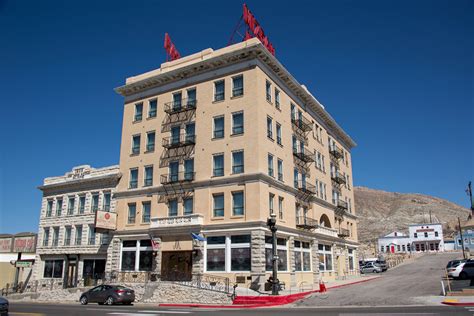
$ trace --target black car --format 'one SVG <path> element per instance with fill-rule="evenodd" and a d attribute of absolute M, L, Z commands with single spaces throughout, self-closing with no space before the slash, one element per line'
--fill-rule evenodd
<path fill-rule="evenodd" d="M 100 285 L 89 290 L 81 294 L 80 300 L 79 300 L 82 305 L 85 305 L 89 303 L 97 303 L 100 305 L 104 304 L 111 305 L 119 303 L 128 305 L 135 301 L 135 294 L 133 290 L 119 285 Z"/>
<path fill-rule="evenodd" d="M 0 315 L 8 315 L 9 304 L 8 300 L 2 297 L 0 297 Z"/>

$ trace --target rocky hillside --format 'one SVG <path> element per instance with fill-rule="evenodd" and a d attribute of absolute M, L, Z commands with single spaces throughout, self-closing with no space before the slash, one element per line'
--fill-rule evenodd
<path fill-rule="evenodd" d="M 388 192 L 361 187 L 354 187 L 356 212 L 359 217 L 358 235 L 359 241 L 363 244 L 367 244 L 372 242 L 380 236 L 395 230 L 406 232 L 409 224 L 429 222 L 429 214 L 431 209 L 432 222 L 439 222 L 443 224 L 445 235 L 450 236 L 453 232 L 459 216 L 464 221 L 469 216 L 470 210 L 448 201 L 435 197 L 419 194 L 409 194 Z"/>

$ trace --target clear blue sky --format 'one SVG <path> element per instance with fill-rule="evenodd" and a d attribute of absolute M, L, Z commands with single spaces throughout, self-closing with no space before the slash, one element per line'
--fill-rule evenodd
<path fill-rule="evenodd" d="M 277 57 L 300 82 L 306 85 L 359 145 L 353 152 L 354 184 L 391 191 L 424 193 L 447 199 L 467 207 L 466 184 L 474 175 L 473 158 L 474 136 L 473 131 L 474 1 L 407 1 L 247 1 L 276 48 Z M 218 48 L 225 46 L 240 15 L 242 1 L 47 1 L 0 0 L 0 91 L 2 148 L 0 152 L 0 233 L 37 230 L 42 193 L 37 188 L 44 177 L 64 174 L 76 165 L 85 164 L 100 167 L 118 163 L 123 101 L 112 89 L 123 84 L 126 77 L 157 68 L 166 59 L 162 45 L 164 32 L 169 32 L 183 56 L 209 47 Z"/>

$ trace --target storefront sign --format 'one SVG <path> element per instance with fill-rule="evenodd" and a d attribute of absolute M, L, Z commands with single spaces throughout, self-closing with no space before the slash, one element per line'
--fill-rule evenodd
<path fill-rule="evenodd" d="M 21 237 L 16 237 L 14 238 L 13 247 L 13 252 L 30 253 L 35 253 L 36 245 L 36 236 L 23 236 Z"/>
<path fill-rule="evenodd" d="M 16 261 L 15 266 L 17 268 L 31 268 L 33 264 L 33 262 L 31 261 Z"/>
<path fill-rule="evenodd" d="M 115 230 L 116 230 L 117 214 L 115 213 L 108 212 L 102 211 L 98 211 L 96 212 L 95 225 L 96 229 Z"/>
<path fill-rule="evenodd" d="M 6 238 L 0 238 L 0 253 L 7 253 L 11 252 L 12 244 L 12 240 L 14 240 L 10 237 Z"/>

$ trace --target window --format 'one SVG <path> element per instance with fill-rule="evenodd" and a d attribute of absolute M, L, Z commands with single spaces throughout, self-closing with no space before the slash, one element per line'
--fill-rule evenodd
<path fill-rule="evenodd" d="M 194 122 L 192 123 L 186 124 L 185 131 L 185 139 L 186 143 L 195 143 L 195 124 Z"/>
<path fill-rule="evenodd" d="M 214 127 L 213 138 L 217 139 L 219 138 L 223 138 L 224 136 L 224 116 L 214 117 Z"/>
<path fill-rule="evenodd" d="M 224 194 L 217 194 L 213 195 L 213 217 L 223 217 L 224 215 Z"/>
<path fill-rule="evenodd" d="M 169 181 L 172 182 L 177 182 L 179 177 L 179 161 L 170 161 L 169 166 Z"/>
<path fill-rule="evenodd" d="M 155 100 L 150 100 L 149 103 L 148 117 L 151 118 L 156 117 L 157 113 L 157 99 L 153 99 Z"/>
<path fill-rule="evenodd" d="M 288 271 L 287 262 L 288 261 L 287 254 L 288 252 L 286 239 L 282 238 L 277 238 L 277 246 L 278 266 L 278 271 Z M 272 249 L 272 242 L 273 240 L 271 236 L 265 236 L 265 251 L 266 267 L 266 271 L 272 271 L 272 260 L 273 256 Z"/>
<path fill-rule="evenodd" d="M 196 107 L 196 102 L 197 104 L 196 97 L 196 89 L 194 88 L 187 90 L 187 95 L 188 99 L 186 105 L 188 107 Z"/>
<path fill-rule="evenodd" d="M 439 234 L 436 230 L 435 233 L 435 237 L 439 237 Z"/>
<path fill-rule="evenodd" d="M 272 127 L 273 121 L 271 117 L 267 117 L 267 137 L 273 140 L 273 134 Z"/>
<path fill-rule="evenodd" d="M 333 259 L 332 250 L 331 246 L 319 244 L 318 246 L 319 266 L 319 270 L 322 271 L 332 271 L 333 269 Z"/>
<path fill-rule="evenodd" d="M 151 152 L 155 150 L 155 133 L 154 131 L 152 132 L 148 132 L 147 135 L 147 139 L 146 150 L 147 152 Z"/>
<path fill-rule="evenodd" d="M 277 165 L 278 179 L 279 181 L 283 181 L 283 161 L 280 159 L 277 160 Z"/>
<path fill-rule="evenodd" d="M 175 126 L 171 127 L 171 133 L 170 142 L 172 145 L 176 145 L 180 143 L 180 133 L 181 129 L 180 125 Z"/>
<path fill-rule="evenodd" d="M 271 84 L 267 79 L 266 81 L 266 100 L 270 102 L 271 102 Z"/>
<path fill-rule="evenodd" d="M 213 176 L 223 176 L 224 174 L 224 155 L 222 154 L 218 154 L 213 156 Z"/>
<path fill-rule="evenodd" d="M 242 151 L 235 151 L 237 152 L 232 152 L 232 161 L 233 159 L 232 166 L 232 170 L 233 174 L 237 174 L 245 172 L 244 171 L 244 152 Z"/>
<path fill-rule="evenodd" d="M 308 242 L 299 241 L 295 241 L 294 248 L 295 270 L 296 271 L 311 271 L 311 258 L 310 243 Z"/>
<path fill-rule="evenodd" d="M 384 246 L 382 244 L 381 248 L 381 252 L 384 252 Z"/>
<path fill-rule="evenodd" d="M 230 237 L 230 247 L 231 267 L 231 271 L 251 271 L 251 258 L 250 239 L 250 235 L 236 235 Z"/>
<path fill-rule="evenodd" d="M 151 240 L 124 240 L 122 243 L 122 254 L 121 271 L 152 271 L 153 255 L 153 251 L 151 243 Z"/>
<path fill-rule="evenodd" d="M 402 245 L 402 251 L 405 252 L 406 250 L 406 246 L 404 245 Z"/>
<path fill-rule="evenodd" d="M 153 184 L 153 166 L 145 166 L 145 173 L 144 186 L 152 186 Z"/>
<path fill-rule="evenodd" d="M 294 104 L 292 102 L 291 105 L 291 119 L 294 120 L 296 119 L 296 108 Z"/>
<path fill-rule="evenodd" d="M 75 245 L 81 245 L 82 241 L 82 225 L 80 225 L 75 227 L 76 231 L 75 240 Z"/>
<path fill-rule="evenodd" d="M 243 75 L 240 75 L 232 78 L 233 83 L 233 87 L 232 91 L 233 97 L 235 97 L 243 95 Z"/>
<path fill-rule="evenodd" d="M 418 234 L 416 233 L 414 233 L 414 238 L 418 238 Z"/>
<path fill-rule="evenodd" d="M 275 214 L 274 211 L 274 199 L 275 195 L 273 193 L 269 193 L 269 215 Z"/>
<path fill-rule="evenodd" d="M 46 278 L 62 278 L 63 270 L 63 260 L 46 260 L 45 263 L 44 268 L 44 272 L 43 277 Z"/>
<path fill-rule="evenodd" d="M 59 227 L 55 227 L 54 226 L 53 231 L 52 246 L 55 247 L 59 246 L 58 245 L 59 239 Z"/>
<path fill-rule="evenodd" d="M 173 93 L 172 98 L 173 96 L 173 100 L 172 102 L 173 108 L 171 109 L 176 112 L 181 110 L 182 106 L 182 93 L 180 92 L 176 92 L 178 93 Z"/>
<path fill-rule="evenodd" d="M 177 199 L 173 199 L 168 201 L 168 216 L 171 217 L 178 216 L 178 203 Z"/>
<path fill-rule="evenodd" d="M 293 135 L 292 138 L 292 147 L 293 153 L 297 153 L 298 149 L 298 142 L 296 138 L 297 137 Z"/>
<path fill-rule="evenodd" d="M 282 126 L 278 123 L 276 123 L 276 128 L 277 140 L 277 144 L 282 145 L 281 127 Z"/>
<path fill-rule="evenodd" d="M 96 243 L 96 239 L 94 227 L 91 225 L 89 225 L 89 232 L 88 241 L 88 245 L 95 245 Z"/>
<path fill-rule="evenodd" d="M 272 177 L 274 177 L 273 160 L 273 155 L 269 154 L 268 155 L 268 175 Z"/>
<path fill-rule="evenodd" d="M 297 188 L 299 187 L 299 182 L 298 184 L 299 178 L 299 173 L 298 169 L 295 168 L 294 171 L 294 187 Z"/>
<path fill-rule="evenodd" d="M 132 168 L 134 169 L 130 169 L 130 178 L 129 187 L 130 189 L 137 188 L 138 182 L 138 169 L 136 168 Z"/>
<path fill-rule="evenodd" d="M 111 211 L 110 210 L 111 200 L 111 193 L 109 192 L 105 193 L 104 192 L 103 201 L 103 210 L 107 212 Z"/>
<path fill-rule="evenodd" d="M 74 214 L 75 202 L 75 197 L 69 197 L 68 200 L 68 208 L 67 213 L 68 215 L 72 215 Z"/>
<path fill-rule="evenodd" d="M 58 199 L 56 203 L 56 216 L 61 216 L 62 212 L 62 205 L 63 201 L 62 199 Z"/>
<path fill-rule="evenodd" d="M 189 197 L 191 198 L 187 198 L 183 199 L 184 213 L 184 215 L 189 215 L 193 214 L 193 197 Z"/>
<path fill-rule="evenodd" d="M 400 252 L 401 250 L 400 245 L 397 245 L 397 251 Z"/>
<path fill-rule="evenodd" d="M 52 213 L 53 205 L 53 200 L 49 200 L 47 201 L 46 212 L 46 217 L 51 217 Z"/>
<path fill-rule="evenodd" d="M 135 112 L 134 121 L 141 121 L 142 119 L 143 107 L 143 103 L 139 103 L 135 104 Z"/>
<path fill-rule="evenodd" d="M 98 193 L 94 193 L 92 196 L 92 199 L 91 212 L 97 212 L 99 204 L 99 195 Z"/>
<path fill-rule="evenodd" d="M 424 236 L 425 238 L 428 237 L 428 233 L 426 232 L 424 232 Z"/>
<path fill-rule="evenodd" d="M 84 196 L 80 196 L 79 199 L 79 214 L 83 214 L 85 210 L 85 203 L 86 197 Z"/>
<path fill-rule="evenodd" d="M 224 80 L 221 80 L 214 83 L 215 89 L 214 97 L 214 101 L 220 101 L 225 99 L 225 84 Z"/>
<path fill-rule="evenodd" d="M 187 180 L 193 180 L 194 178 L 194 159 L 186 159 L 184 162 L 184 179 Z"/>
<path fill-rule="evenodd" d="M 232 130 L 232 134 L 235 135 L 243 134 L 244 132 L 244 116 L 243 112 L 238 112 L 240 113 L 233 113 L 232 116 L 232 125 L 233 123 Z"/>
<path fill-rule="evenodd" d="M 213 236 L 211 237 L 207 237 L 207 251 L 206 270 L 210 272 L 211 271 L 226 271 L 226 236 Z"/>
<path fill-rule="evenodd" d="M 151 202 L 147 201 L 149 202 L 143 202 L 142 205 L 142 223 L 148 223 L 150 222 L 151 206 Z"/>
<path fill-rule="evenodd" d="M 279 217 L 280 220 L 283 220 L 283 203 L 284 199 L 283 197 L 279 197 L 278 200 L 280 201 L 278 201 Z"/>
<path fill-rule="evenodd" d="M 64 246 L 70 246 L 71 244 L 71 233 L 72 229 L 71 226 L 66 226 L 65 229 Z"/>
<path fill-rule="evenodd" d="M 127 223 L 129 224 L 133 224 L 135 223 L 136 215 L 136 203 L 131 203 L 129 204 L 128 205 L 128 218 Z"/>
<path fill-rule="evenodd" d="M 280 109 L 280 92 L 279 90 L 275 88 L 275 105 L 277 109 Z"/>
<path fill-rule="evenodd" d="M 233 210 L 232 216 L 243 216 L 244 214 L 244 196 L 243 192 L 232 192 Z"/>
<path fill-rule="evenodd" d="M 346 175 L 346 185 L 348 190 L 352 189 L 351 188 L 350 183 L 350 179 L 349 175 Z"/>
<path fill-rule="evenodd" d="M 43 246 L 47 247 L 49 244 L 49 239 L 50 229 L 48 228 L 44 228 L 43 235 Z"/>
<path fill-rule="evenodd" d="M 141 139 L 140 135 L 134 135 L 132 138 L 132 154 L 135 155 L 139 154 L 140 152 L 140 139 Z"/>

